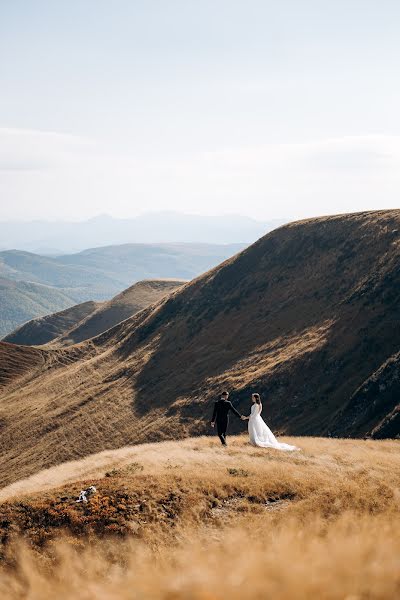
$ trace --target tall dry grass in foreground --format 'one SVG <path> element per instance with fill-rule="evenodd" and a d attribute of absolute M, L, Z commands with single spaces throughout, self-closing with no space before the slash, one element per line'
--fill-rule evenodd
<path fill-rule="evenodd" d="M 179 542 L 173 546 L 165 545 L 150 551 L 141 541 L 98 543 L 80 552 L 68 544 L 58 544 L 53 550 L 53 564 L 23 547 L 17 550 L 18 566 L 15 571 L 4 575 L 0 581 L 0 596 L 5 599 L 57 600 L 231 600 L 275 598 L 285 600 L 318 598 L 331 600 L 392 599 L 398 598 L 400 593 L 400 525 L 385 517 L 363 517 L 347 514 L 330 524 L 318 519 L 306 524 L 293 520 L 280 525 L 276 530 L 268 530 L 256 521 L 249 532 L 250 526 L 212 534 L 208 537 L 197 532 L 181 532 Z"/>
<path fill-rule="evenodd" d="M 399 443 L 346 440 L 298 439 L 293 441 L 303 449 L 302 453 L 289 454 L 253 449 L 241 438 L 235 439 L 227 450 L 220 448 L 214 440 L 203 438 L 119 450 L 89 457 L 79 471 L 80 481 L 71 481 L 74 463 L 59 466 L 60 472 L 50 471 L 58 484 L 64 476 L 65 486 L 49 490 L 49 475 L 41 474 L 19 487 L 30 491 L 30 496 L 0 504 L 0 529 L 5 540 L 3 566 L 0 572 L 0 597 L 6 600 L 186 600 L 307 599 L 348 600 L 393 599 L 400 596 Z M 61 499 L 72 498 L 80 487 L 94 482 L 99 491 L 97 500 L 85 507 Z M 18 530 L 24 541 L 15 543 L 5 533 Z M 35 498 L 35 484 L 42 492 Z M 81 479 L 84 470 L 91 479 Z M 60 542 L 61 530 L 67 537 Z"/>

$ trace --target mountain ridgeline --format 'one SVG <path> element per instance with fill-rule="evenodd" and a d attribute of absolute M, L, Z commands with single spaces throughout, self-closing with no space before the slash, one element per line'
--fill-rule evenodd
<path fill-rule="evenodd" d="M 296 435 L 314 435 L 395 437 L 399 434 L 400 268 L 400 209 L 329 217 L 296 222 L 273 231 L 247 249 L 173 293 L 93 339 L 68 348 L 41 351 L 28 357 L 26 371 L 14 373 L 11 366 L 1 392 L 0 415 L 2 434 L 0 443 L 1 473 L 7 483 L 62 461 L 129 444 L 207 433 L 213 400 L 221 389 L 230 389 L 233 402 L 243 414 L 248 414 L 250 393 L 256 391 L 262 395 L 264 416 L 274 431 Z M 232 432 L 243 431 L 243 422 L 232 420 Z M 15 347 L 2 343 L 2 353 L 15 352 Z"/>
<path fill-rule="evenodd" d="M 123 245 L 135 243 L 158 244 L 160 240 L 172 243 L 213 244 L 232 244 L 241 242 L 247 245 L 255 241 L 262 235 L 285 222 L 282 218 L 266 222 L 261 222 L 242 215 L 207 216 L 179 213 L 172 211 L 146 213 L 129 219 L 119 219 L 106 215 L 99 215 L 88 220 L 75 222 L 61 221 L 50 222 L 37 220 L 28 222 L 20 221 L 0 222 L 0 243 L 2 248 L 7 249 L 17 248 L 38 254 L 55 255 L 63 253 L 70 254 L 90 247 Z"/>

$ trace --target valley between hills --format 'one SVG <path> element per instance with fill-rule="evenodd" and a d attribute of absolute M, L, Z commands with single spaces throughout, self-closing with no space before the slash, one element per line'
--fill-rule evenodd
<path fill-rule="evenodd" d="M 251 392 L 261 392 L 266 419 L 275 432 L 288 435 L 389 438 L 399 436 L 400 266 L 400 210 L 391 210 L 337 216 L 294 222 L 271 232 L 243 251 L 95 337 L 65 347 L 25 346 L 2 342 L 0 346 L 1 373 L 0 378 L 0 475 L 5 486 L 66 461 L 79 459 L 94 453 L 140 443 L 176 439 L 208 433 L 213 400 L 222 388 L 229 388 L 234 405 L 242 412 L 247 409 Z M 241 433 L 242 422 L 232 420 L 231 433 Z"/>

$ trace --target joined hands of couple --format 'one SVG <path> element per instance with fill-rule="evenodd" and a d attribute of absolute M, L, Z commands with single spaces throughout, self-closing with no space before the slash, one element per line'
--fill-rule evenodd
<path fill-rule="evenodd" d="M 241 415 L 240 418 L 243 421 L 248 420 L 250 417 L 249 416 Z M 211 425 L 211 427 L 214 427 L 215 425 L 215 421 L 213 422 L 212 420 Z"/>

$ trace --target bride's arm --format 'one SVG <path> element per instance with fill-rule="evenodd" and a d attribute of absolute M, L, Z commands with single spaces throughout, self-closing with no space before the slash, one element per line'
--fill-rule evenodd
<path fill-rule="evenodd" d="M 245 420 L 249 420 L 251 416 L 251 412 L 250 415 L 246 416 L 243 416 L 242 419 Z"/>

